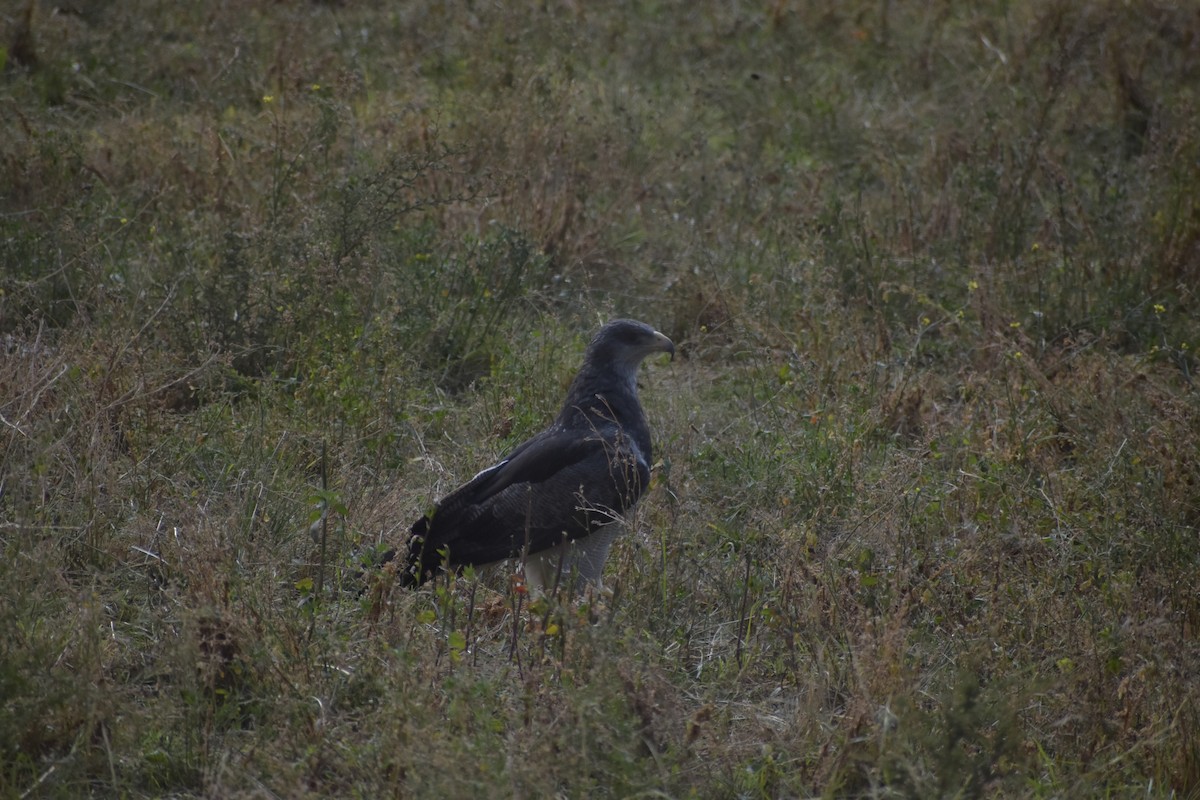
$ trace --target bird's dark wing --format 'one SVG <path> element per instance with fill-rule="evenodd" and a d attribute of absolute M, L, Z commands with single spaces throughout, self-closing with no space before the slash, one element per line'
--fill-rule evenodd
<path fill-rule="evenodd" d="M 522 444 L 500 463 L 480 473 L 444 499 L 412 527 L 408 566 L 423 578 L 443 561 L 439 551 L 446 548 L 451 565 L 484 564 L 520 555 L 526 547 L 532 553 L 587 534 L 632 507 L 648 482 L 649 471 L 645 456 L 615 425 L 608 429 L 585 431 L 551 428 Z"/>

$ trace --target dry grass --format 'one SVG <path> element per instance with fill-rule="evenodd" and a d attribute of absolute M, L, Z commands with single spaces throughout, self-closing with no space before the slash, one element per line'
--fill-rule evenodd
<path fill-rule="evenodd" d="M 1199 429 L 1195 375 L 1200 337 L 1200 137 L 1194 127 L 1200 71 L 1200 17 L 1181 6 L 1097 3 L 694 6 L 407 4 L 395 10 L 322 3 L 21 7 L 0 15 L 0 548 L 0 796 L 889 797 L 1195 797 L 1200 790 Z M 654 484 L 608 564 L 609 596 L 580 605 L 529 599 L 493 573 L 403 594 L 384 573 L 358 578 L 360 554 L 396 542 L 425 505 L 551 417 L 590 330 L 616 313 L 648 319 L 676 339 L 682 357 L 646 368 L 644 395 L 661 460 Z"/>

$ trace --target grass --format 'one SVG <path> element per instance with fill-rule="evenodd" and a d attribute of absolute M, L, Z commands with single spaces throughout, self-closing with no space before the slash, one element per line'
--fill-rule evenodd
<path fill-rule="evenodd" d="M 1200 342 L 1200 137 L 1196 130 L 1200 21 L 1183 7 L 1096 3 L 726 5 L 284 4 L 187 8 L 140 2 L 62 12 L 36 1 L 0 16 L 0 451 L 0 795 L 7 797 L 145 796 L 986 797 L 1195 797 L 1200 790 L 1199 498 L 1197 352 Z M 361 553 L 396 544 L 427 505 L 552 417 L 591 330 L 616 314 L 649 320 L 676 340 L 681 357 L 645 368 L 643 396 L 657 444 L 655 481 L 607 565 L 605 599 L 577 605 L 517 594 L 499 570 L 405 594 L 384 573 L 358 578 Z"/>

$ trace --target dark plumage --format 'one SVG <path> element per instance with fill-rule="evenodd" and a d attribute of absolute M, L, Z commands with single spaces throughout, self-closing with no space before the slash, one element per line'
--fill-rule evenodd
<path fill-rule="evenodd" d="M 425 582 L 443 562 L 453 569 L 468 565 L 481 565 L 524 556 L 528 583 L 551 585 L 561 562 L 588 582 L 597 582 L 617 527 L 610 525 L 634 506 L 650 481 L 651 437 L 637 394 L 636 376 L 641 360 L 657 352 L 675 353 L 672 341 L 644 323 L 618 319 L 603 326 L 588 345 L 581 368 L 572 383 L 561 411 L 552 424 L 447 496 L 412 526 L 403 581 L 411 586 Z"/>

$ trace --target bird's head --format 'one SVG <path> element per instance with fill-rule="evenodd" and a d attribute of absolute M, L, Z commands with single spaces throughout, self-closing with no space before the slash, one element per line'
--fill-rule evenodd
<path fill-rule="evenodd" d="M 605 324 L 596 334 L 589 345 L 586 360 L 595 363 L 609 364 L 616 371 L 633 375 L 645 358 L 660 352 L 668 353 L 673 361 L 675 350 L 674 343 L 666 336 L 643 322 L 625 319 L 618 319 Z"/>

